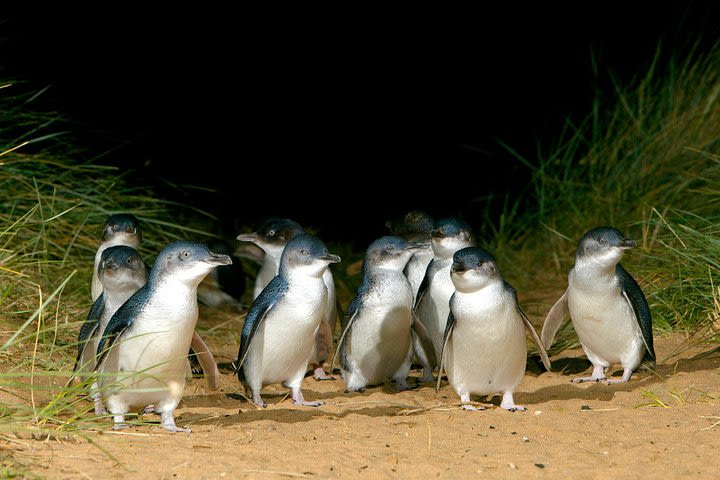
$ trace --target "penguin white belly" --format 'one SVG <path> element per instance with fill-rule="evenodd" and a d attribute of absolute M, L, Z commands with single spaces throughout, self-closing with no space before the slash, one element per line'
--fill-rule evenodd
<path fill-rule="evenodd" d="M 450 276 L 450 265 L 449 265 L 438 270 L 432 278 L 432 280 L 418 310 L 418 315 L 426 329 L 433 343 L 438 359 L 441 353 L 447 319 L 449 314 L 449 301 L 455 289 Z"/>
<path fill-rule="evenodd" d="M 295 291 L 291 288 L 282 300 L 275 306 L 262 323 L 249 349 L 247 361 L 255 372 L 259 359 L 261 364 L 260 370 L 262 384 L 269 384 L 290 380 L 300 372 L 304 373 L 314 351 L 316 333 L 322 320 L 327 292 L 322 282 L 317 282 L 320 286 L 310 290 Z"/>
<path fill-rule="evenodd" d="M 103 364 L 99 383 L 103 397 L 110 395 L 107 401 L 108 409 L 114 414 L 118 405 L 129 407 L 143 407 L 154 403 L 156 411 L 161 412 L 167 407 L 173 410 L 182 397 L 186 381 L 187 357 L 198 315 L 196 300 L 190 302 L 185 295 L 174 295 L 172 290 L 156 292 L 156 296 L 166 299 L 167 304 L 149 305 L 142 310 L 142 320 L 136 320 L 114 344 Z M 177 303 L 170 303 L 174 298 Z"/>
<path fill-rule="evenodd" d="M 615 285 L 602 286 L 597 281 L 591 289 L 584 289 L 571 282 L 568 289 L 568 305 L 574 328 L 589 360 L 594 364 L 606 367 L 613 363 L 619 363 L 625 368 L 636 369 L 642 358 L 644 351 L 642 335 L 633 310 L 629 303 L 622 295 L 620 288 Z"/>
<path fill-rule="evenodd" d="M 462 294 L 458 292 L 455 298 L 456 323 L 446 348 L 446 369 L 449 381 L 458 394 L 490 395 L 508 391 L 512 392 L 522 379 L 525 373 L 527 353 L 524 324 L 514 305 L 514 300 L 497 303 L 492 297 L 497 298 L 497 293 L 481 292 Z M 486 298 L 477 298 L 483 294 Z"/>
<path fill-rule="evenodd" d="M 373 307 L 363 307 L 363 312 L 354 320 L 349 344 L 351 349 L 347 356 L 347 360 L 352 370 L 356 371 L 370 384 L 378 384 L 393 378 L 407 360 L 411 341 L 410 331 L 412 322 L 412 314 L 409 304 L 401 305 L 380 305 Z"/>

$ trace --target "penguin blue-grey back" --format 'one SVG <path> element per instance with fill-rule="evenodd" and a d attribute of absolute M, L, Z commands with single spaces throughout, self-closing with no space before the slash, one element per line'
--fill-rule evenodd
<path fill-rule="evenodd" d="M 142 240 L 142 235 L 139 224 L 139 220 L 132 214 L 121 213 L 110 215 L 107 219 L 103 228 L 101 242 L 94 258 L 93 273 L 91 285 L 91 292 L 93 303 L 102 291 L 102 286 L 97 274 L 98 265 L 100 261 L 102 253 L 106 248 L 117 245 L 127 245 L 137 250 Z"/>
<path fill-rule="evenodd" d="M 198 315 L 197 288 L 204 277 L 216 266 L 230 264 L 231 260 L 227 255 L 214 254 L 203 244 L 177 240 L 169 244 L 159 253 L 150 272 L 147 283 L 131 296 L 112 316 L 98 345 L 99 387 L 107 409 L 114 417 L 115 429 L 125 428 L 124 418 L 131 408 L 143 408 L 153 404 L 155 412 L 160 414 L 162 427 L 173 432 L 191 430 L 176 427 L 174 417 L 174 411 L 183 395 L 186 379 L 187 354 L 190 348 Z"/>
<path fill-rule="evenodd" d="M 425 327 L 432 341 L 435 351 L 435 356 L 439 361 L 442 348 L 443 338 L 449 312 L 449 300 L 455 289 L 450 276 L 450 269 L 453 262 L 453 254 L 462 248 L 474 245 L 470 226 L 464 220 L 454 217 L 439 220 L 431 232 L 432 248 L 434 253 L 433 260 L 429 263 L 422 283 L 418 290 L 415 308 L 416 315 Z M 432 373 L 425 371 L 424 378 L 432 378 Z"/>
<path fill-rule="evenodd" d="M 237 240 L 251 242 L 265 251 L 264 259 L 255 281 L 253 299 L 257 298 L 262 291 L 279 272 L 281 255 L 288 242 L 296 236 L 304 233 L 302 226 L 293 220 L 286 218 L 269 218 L 254 232 L 238 235 Z M 315 352 L 311 365 L 313 376 L 316 380 L 329 380 L 334 378 L 325 372 L 323 365 L 332 349 L 333 334 L 338 317 L 342 312 L 336 295 L 334 278 L 329 267 L 322 276 L 328 292 L 323 323 L 317 333 Z"/>
<path fill-rule="evenodd" d="M 633 372 L 642 364 L 652 369 L 655 362 L 651 314 L 646 298 L 636 281 L 619 263 L 626 250 L 636 247 L 636 242 L 625 237 L 621 231 L 613 227 L 602 226 L 591 229 L 582 236 L 576 249 L 575 264 L 569 271 L 567 289 L 550 310 L 545 320 L 542 332 L 542 342 L 547 348 L 551 346 L 554 336 L 564 319 L 569 315 L 584 351 L 593 366 L 592 376 L 575 378 L 573 382 L 594 381 L 604 381 L 608 383 L 628 382 Z M 621 379 L 607 379 L 604 370 L 614 363 L 618 363 L 624 368 Z"/>
<path fill-rule="evenodd" d="M 373 241 L 366 251 L 363 262 L 361 283 L 356 296 L 349 306 L 342 335 L 338 343 L 343 378 L 349 391 L 359 391 L 367 386 L 394 380 L 399 391 L 407 388 L 406 380 L 410 369 L 413 352 L 412 335 L 417 335 L 412 314 L 413 300 L 412 290 L 403 270 L 411 256 L 426 246 L 406 242 L 401 237 L 387 236 Z M 427 349 L 433 350 L 428 338 L 425 343 Z M 428 336 L 422 328 L 420 335 Z"/>
<path fill-rule="evenodd" d="M 519 306 L 515 289 L 502 278 L 493 255 L 479 247 L 466 247 L 453 254 L 451 276 L 455 289 L 449 303 L 450 308 L 444 338 L 438 384 L 445 367 L 448 380 L 460 397 L 464 409 L 477 410 L 470 404 L 472 395 L 491 395 L 502 393 L 501 407 L 509 411 L 526 410 L 525 406 L 516 405 L 513 398 L 514 390 L 523 378 L 526 366 L 527 350 L 525 335 L 526 330 L 537 344 L 543 362 L 549 371 L 550 362 L 539 338 L 532 325 Z"/>
<path fill-rule="evenodd" d="M 281 256 L 279 272 L 254 301 L 247 314 L 241 335 L 241 342 L 236 366 L 238 377 L 252 397 L 254 404 L 266 406 L 260 394 L 263 385 L 280 382 L 291 388 L 294 404 L 317 406 L 323 402 L 306 402 L 300 388 L 309 363 L 315 353 L 315 340 L 323 319 L 328 293 L 323 276 L 329 264 L 341 262 L 339 256 L 329 253 L 325 245 L 319 238 L 305 234 L 300 234 L 291 239 L 284 248 Z"/>

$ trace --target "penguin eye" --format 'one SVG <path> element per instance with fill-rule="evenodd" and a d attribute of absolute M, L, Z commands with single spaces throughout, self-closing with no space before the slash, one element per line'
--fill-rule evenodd
<path fill-rule="evenodd" d="M 481 267 L 483 264 L 482 260 L 478 260 L 477 265 L 479 267 Z"/>
<path fill-rule="evenodd" d="M 305 256 L 309 255 L 309 254 L 308 250 L 303 249 L 300 253 Z"/>
<path fill-rule="evenodd" d="M 604 237 L 600 237 L 598 240 L 600 244 L 605 244 L 606 242 L 605 238 Z"/>
<path fill-rule="evenodd" d="M 187 259 L 191 257 L 191 255 L 190 251 L 186 250 L 180 253 L 180 258 L 183 260 Z"/>
<path fill-rule="evenodd" d="M 276 233 L 275 230 L 272 229 L 268 231 L 267 236 L 269 237 L 271 237 L 275 236 Z"/>
<path fill-rule="evenodd" d="M 394 246 L 392 245 L 387 245 L 386 248 L 387 251 L 392 251 L 394 250 Z"/>
<path fill-rule="evenodd" d="M 119 229 L 119 225 L 115 224 L 116 225 L 112 225 L 112 230 L 114 231 L 118 231 Z"/>

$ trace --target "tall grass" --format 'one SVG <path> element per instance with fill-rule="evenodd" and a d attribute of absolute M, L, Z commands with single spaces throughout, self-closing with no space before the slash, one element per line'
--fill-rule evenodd
<path fill-rule="evenodd" d="M 515 242 L 519 257 L 513 261 L 526 270 L 538 272 L 530 281 L 535 285 L 542 284 L 549 271 L 557 274 L 565 286 L 567 269 L 572 265 L 577 242 L 584 232 L 598 225 L 614 225 L 639 242 L 639 248 L 627 254 L 623 262 L 644 288 L 654 315 L 655 326 L 660 332 L 675 329 L 692 332 L 718 321 L 718 305 L 714 303 L 720 270 L 720 66 L 720 45 L 705 53 L 694 51 L 662 63 L 660 51 L 645 76 L 628 86 L 614 81 L 613 102 L 599 94 L 586 121 L 580 125 L 568 125 L 560 141 L 547 154 L 539 150 L 537 159 L 526 158 L 507 148 L 532 171 L 529 200 L 523 209 L 522 223 L 529 227 L 516 233 L 507 243 Z"/>
<path fill-rule="evenodd" d="M 143 231 L 143 244 L 140 252 L 149 262 L 164 245 L 175 238 L 200 238 L 207 233 L 167 221 L 182 207 L 155 198 L 149 188 L 131 187 L 126 177 L 132 173 L 84 160 L 84 153 L 73 146 L 75 142 L 65 128 L 65 122 L 58 114 L 37 112 L 32 105 L 40 92 L 28 92 L 23 87 L 4 85 L 0 90 L 0 228 L 0 407 L 0 432 L 27 430 L 35 433 L 59 430 L 78 431 L 88 426 L 92 404 L 83 400 L 81 394 L 87 386 L 81 384 L 65 386 L 73 366 L 77 334 L 91 304 L 89 288 L 94 255 L 99 243 L 103 225 L 109 214 L 123 212 L 135 214 L 140 220 Z"/>

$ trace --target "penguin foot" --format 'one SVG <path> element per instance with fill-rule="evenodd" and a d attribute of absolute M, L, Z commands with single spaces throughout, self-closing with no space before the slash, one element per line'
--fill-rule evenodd
<path fill-rule="evenodd" d="M 154 404 L 152 404 L 147 406 L 143 409 L 142 414 L 150 414 L 155 412 L 154 408 Z"/>
<path fill-rule="evenodd" d="M 614 384 L 625 383 L 629 381 L 631 376 L 633 372 L 632 370 L 624 370 L 623 373 L 622 377 L 619 379 L 604 379 L 604 383 L 609 384 Z"/>
<path fill-rule="evenodd" d="M 113 425 L 112 430 L 117 431 L 126 429 L 130 428 L 130 425 L 123 423 L 117 423 Z"/>
<path fill-rule="evenodd" d="M 294 405 L 299 405 L 316 407 L 325 404 L 321 401 L 305 401 L 302 392 L 299 387 L 292 387 L 292 397 Z"/>
<path fill-rule="evenodd" d="M 574 383 L 595 382 L 598 382 L 608 380 L 604 376 L 599 378 L 592 376 L 588 376 L 590 377 L 579 377 L 571 379 L 571 382 Z"/>
<path fill-rule="evenodd" d="M 191 429 L 185 428 L 177 427 L 175 423 L 173 413 L 171 412 L 161 412 L 161 426 L 165 429 L 169 431 L 174 433 L 181 432 L 191 433 Z"/>
<path fill-rule="evenodd" d="M 96 401 L 95 399 L 94 409 L 95 415 L 98 416 L 107 415 L 108 413 L 107 409 L 106 409 L 101 400 L 97 399 Z"/>
<path fill-rule="evenodd" d="M 512 392 L 504 392 L 502 400 L 500 406 L 504 409 L 511 412 L 520 411 L 527 411 L 527 407 L 522 405 L 515 405 Z"/>
<path fill-rule="evenodd" d="M 345 395 L 346 394 L 351 393 L 364 393 L 366 389 L 363 387 L 359 387 L 361 388 L 348 389 L 344 390 Z"/>
<path fill-rule="evenodd" d="M 314 372 L 313 377 L 316 381 L 331 380 L 335 380 L 335 377 L 331 375 L 328 375 L 324 370 L 322 366 L 318 366 L 314 368 Z"/>
<path fill-rule="evenodd" d="M 486 408 L 481 406 L 477 407 L 472 405 L 466 404 L 462 405 L 462 407 L 463 410 L 472 411 L 481 411 L 486 409 Z"/>

